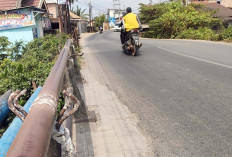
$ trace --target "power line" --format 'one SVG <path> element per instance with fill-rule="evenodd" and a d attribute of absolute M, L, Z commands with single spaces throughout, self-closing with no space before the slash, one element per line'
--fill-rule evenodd
<path fill-rule="evenodd" d="M 79 1 L 76 3 L 79 3 L 86 6 L 89 6 L 89 4 L 83 3 Z"/>
<path fill-rule="evenodd" d="M 104 11 L 98 7 L 97 8 L 96 4 L 93 4 L 91 1 L 91 10 L 94 9 L 98 11 L 98 13 L 102 13 L 105 14 L 105 11 Z M 89 7 L 89 3 L 86 2 L 86 0 L 82 0 L 85 4 L 85 5 Z M 84 4 L 79 1 L 78 2 L 82 4 Z"/>
<path fill-rule="evenodd" d="M 85 4 L 89 5 L 89 4 L 86 0 L 82 0 Z"/>
<path fill-rule="evenodd" d="M 106 12 L 96 6 L 95 4 L 93 7 L 93 8 L 103 13 L 104 13 Z"/>
<path fill-rule="evenodd" d="M 113 0 L 113 7 L 115 10 L 118 9 L 120 10 L 120 0 Z M 117 6 L 118 6 L 118 7 L 117 8 Z"/>
<path fill-rule="evenodd" d="M 93 2 L 93 4 L 99 7 L 103 8 L 108 9 L 107 7 L 103 6 Z"/>

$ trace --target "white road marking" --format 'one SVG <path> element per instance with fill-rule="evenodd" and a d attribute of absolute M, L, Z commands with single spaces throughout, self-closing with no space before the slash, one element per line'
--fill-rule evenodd
<path fill-rule="evenodd" d="M 156 48 L 162 49 L 169 52 L 182 56 L 190 58 L 201 61 L 216 65 L 231 69 L 232 69 L 232 66 L 231 66 L 224 64 L 219 63 L 212 61 L 204 59 L 199 58 L 184 54 L 170 50 L 166 49 L 167 48 L 158 47 Z"/>

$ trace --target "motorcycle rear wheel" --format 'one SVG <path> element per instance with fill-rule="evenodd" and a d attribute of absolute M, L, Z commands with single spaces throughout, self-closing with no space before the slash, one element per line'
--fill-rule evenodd
<path fill-rule="evenodd" d="M 134 51 L 133 49 L 134 53 L 134 56 L 139 56 L 139 49 L 138 45 L 134 44 L 133 47 Z"/>

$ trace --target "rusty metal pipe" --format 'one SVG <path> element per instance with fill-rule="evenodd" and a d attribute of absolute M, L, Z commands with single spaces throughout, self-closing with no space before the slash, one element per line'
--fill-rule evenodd
<path fill-rule="evenodd" d="M 61 92 L 61 87 L 63 80 L 65 66 L 66 66 L 70 48 L 71 44 L 71 40 L 69 39 L 60 54 L 53 68 L 45 82 L 45 83 L 39 95 L 33 104 L 17 135 L 8 152 L 6 155 L 8 157 L 46 157 L 50 141 L 54 126 L 59 96 L 60 90 Z"/>

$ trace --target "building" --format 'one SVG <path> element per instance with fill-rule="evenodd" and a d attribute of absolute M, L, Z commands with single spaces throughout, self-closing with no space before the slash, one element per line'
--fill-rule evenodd
<path fill-rule="evenodd" d="M 223 24 L 226 28 L 228 27 L 232 27 L 232 0 L 191 0 L 191 3 L 204 4 L 207 8 L 211 10 L 215 10 L 217 11 L 214 16 L 215 17 L 217 17 L 221 19 L 222 21 L 223 19 Z"/>
<path fill-rule="evenodd" d="M 81 19 L 82 18 L 78 16 L 72 12 L 70 12 L 66 0 L 46 0 L 47 7 L 50 14 L 51 23 L 52 29 L 58 30 L 61 32 L 72 34 L 77 30 L 79 34 L 87 31 L 87 20 Z M 69 11 L 69 14 L 66 13 L 68 13 Z"/>
<path fill-rule="evenodd" d="M 118 10 L 120 9 L 108 9 L 107 13 L 107 17 L 109 21 L 109 27 L 114 27 L 115 24 L 120 22 L 122 19 L 123 12 L 125 12 L 125 10 L 120 10 L 122 9 Z"/>
<path fill-rule="evenodd" d="M 59 22 L 59 3 L 58 5 L 57 0 L 46 0 L 46 4 L 47 4 L 48 11 L 50 14 L 51 23 L 52 29 L 60 29 Z"/>
<path fill-rule="evenodd" d="M 207 6 L 206 7 L 212 10 L 217 10 L 217 11 L 214 16 L 219 18 L 223 20 L 223 23 L 226 28 L 228 27 L 232 27 L 232 10 L 228 8 L 217 3 L 208 3 L 203 5 Z"/>
<path fill-rule="evenodd" d="M 10 0 L 4 1 L 6 0 L 0 0 L 0 36 L 4 36 L 8 37 L 9 41 L 12 42 L 22 40 L 26 42 L 30 41 L 36 38 L 44 36 L 44 29 L 49 29 L 50 25 L 50 21 L 48 17 L 47 16 L 46 4 L 44 0 Z"/>
<path fill-rule="evenodd" d="M 220 4 L 225 7 L 232 9 L 232 0 L 221 0 L 221 3 Z"/>
<path fill-rule="evenodd" d="M 202 4 L 209 3 L 216 3 L 220 4 L 225 7 L 232 9 L 232 0 L 190 0 L 191 3 L 204 3 Z"/>

